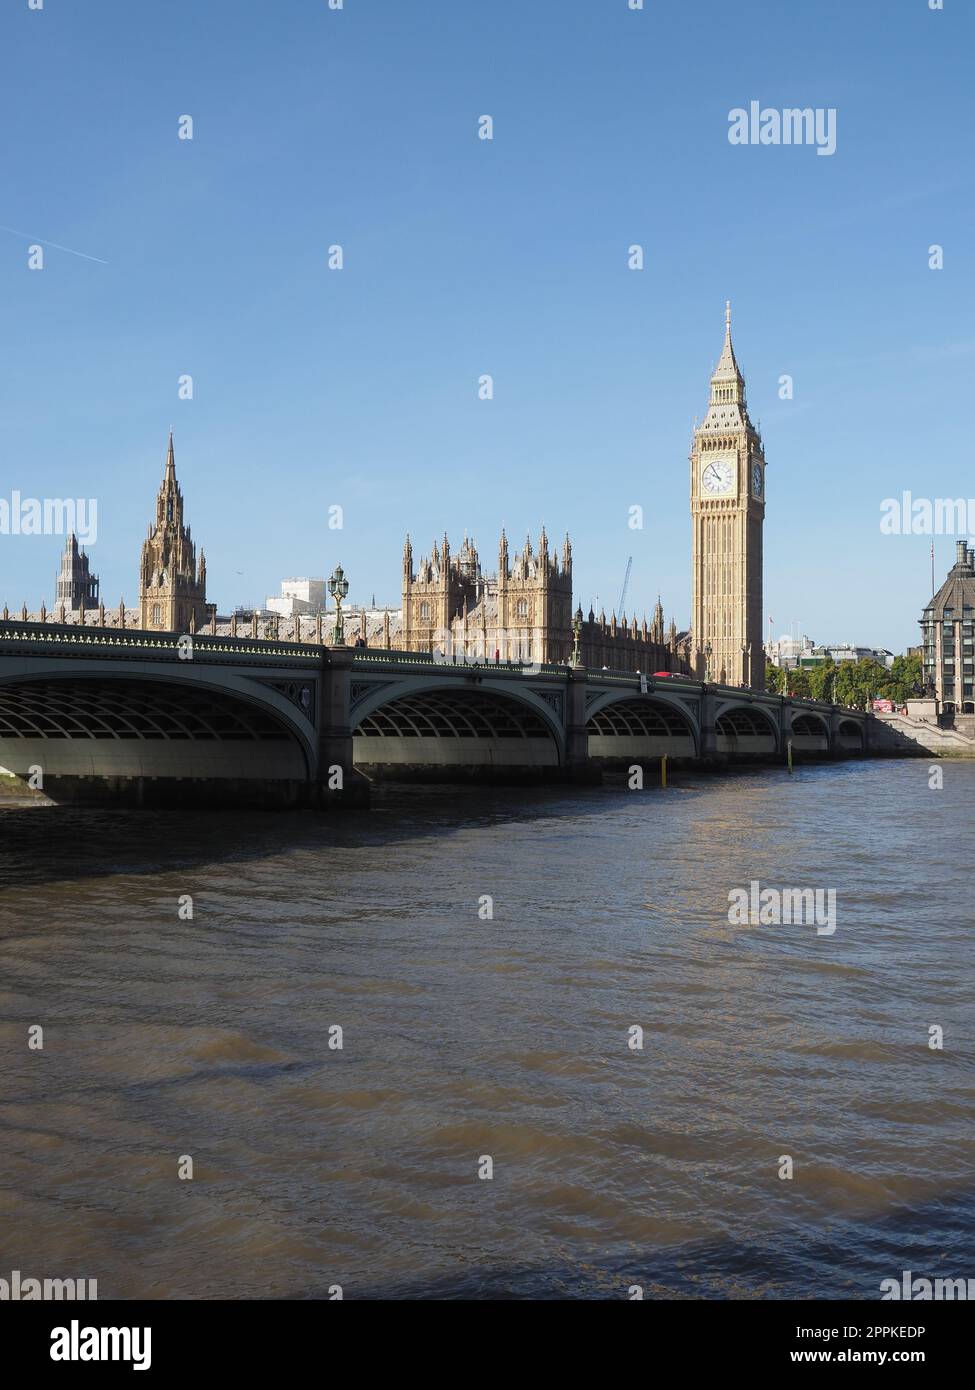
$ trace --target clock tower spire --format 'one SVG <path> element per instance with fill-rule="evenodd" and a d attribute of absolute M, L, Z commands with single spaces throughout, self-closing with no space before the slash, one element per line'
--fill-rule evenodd
<path fill-rule="evenodd" d="M 692 642 L 697 673 L 701 678 L 760 689 L 764 687 L 764 653 L 762 643 L 762 531 L 765 509 L 765 460 L 762 440 L 748 413 L 744 381 L 732 345 L 730 306 L 727 302 L 723 348 L 711 379 L 708 412 L 694 432 L 690 457 L 690 481 L 692 532 Z"/>

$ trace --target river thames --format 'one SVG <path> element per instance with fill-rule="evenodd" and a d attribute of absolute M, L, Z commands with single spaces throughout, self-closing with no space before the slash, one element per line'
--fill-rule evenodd
<path fill-rule="evenodd" d="M 122 812 L 0 805 L 0 1074 L 2 1275 L 97 1278 L 99 1297 L 330 1297 L 423 1297 L 626 1298 L 634 1285 L 648 1297 L 878 1298 L 883 1278 L 974 1276 L 975 1051 L 972 1041 L 972 899 L 966 827 L 975 795 L 975 763 L 944 762 L 944 790 L 930 790 L 927 760 L 743 770 L 723 778 L 687 773 L 666 791 L 401 788 L 378 794 L 373 810 L 341 816 Z M 756 880 L 764 886 L 836 890 L 836 933 L 798 925 L 730 926 L 729 893 Z M 43 1051 L 27 1047 L 30 1026 L 43 1027 Z M 193 1158 L 193 1180 L 179 1180 L 181 1156 Z M 943 1049 L 929 1047 L 931 1028 L 943 1028 Z"/>

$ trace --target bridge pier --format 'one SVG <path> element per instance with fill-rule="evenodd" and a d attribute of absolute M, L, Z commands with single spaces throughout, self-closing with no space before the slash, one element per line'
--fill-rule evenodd
<path fill-rule="evenodd" d="M 565 726 L 566 730 L 565 756 L 566 774 L 569 780 L 574 782 L 597 783 L 602 782 L 602 773 L 589 758 L 589 738 L 586 709 L 587 669 L 579 664 L 569 669 L 567 680 Z"/>
<path fill-rule="evenodd" d="M 316 718 L 318 737 L 313 802 L 324 809 L 341 809 L 368 806 L 370 799 L 370 781 L 353 765 L 353 732 L 350 714 L 351 696 L 351 678 L 354 656 L 353 649 L 344 645 L 322 649 Z"/>
<path fill-rule="evenodd" d="M 829 722 L 829 750 L 831 755 L 836 756 L 841 753 L 840 727 L 842 720 L 842 716 L 840 712 L 834 708 L 830 711 Z"/>
<path fill-rule="evenodd" d="M 792 706 L 785 696 L 779 696 L 779 761 L 786 764 L 788 760 L 788 745 L 792 738 Z"/>
<path fill-rule="evenodd" d="M 705 685 L 702 690 L 700 709 L 701 744 L 699 754 L 700 759 L 704 761 L 714 761 L 718 758 L 717 740 L 716 695 L 713 687 Z"/>

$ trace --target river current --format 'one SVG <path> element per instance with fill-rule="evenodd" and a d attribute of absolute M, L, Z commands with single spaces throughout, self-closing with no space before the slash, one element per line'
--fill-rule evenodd
<path fill-rule="evenodd" d="M 648 1297 L 878 1297 L 885 1277 L 975 1277 L 975 1097 L 970 824 L 975 764 L 944 763 L 944 789 L 931 789 L 925 760 L 740 771 L 724 778 L 687 773 L 667 790 L 401 788 L 379 793 L 372 811 L 340 815 L 117 812 L 0 804 L 0 1276 L 97 1278 L 99 1298 L 301 1297 L 411 1297 L 627 1298 L 635 1285 Z M 835 890 L 835 928 L 729 922 L 729 894 L 751 885 Z"/>

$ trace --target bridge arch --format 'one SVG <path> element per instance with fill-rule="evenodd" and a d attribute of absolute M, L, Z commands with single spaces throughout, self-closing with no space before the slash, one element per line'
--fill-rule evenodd
<path fill-rule="evenodd" d="M 428 681 L 397 682 L 371 693 L 354 705 L 352 712 L 354 766 L 394 775 L 406 772 L 445 776 L 492 772 L 526 772 L 562 766 L 565 760 L 565 732 L 556 708 L 536 692 L 498 682 L 444 680 L 433 677 Z"/>
<path fill-rule="evenodd" d="M 662 756 L 694 758 L 700 745 L 698 730 L 689 709 L 673 700 L 624 691 L 596 699 L 587 712 L 588 753 L 591 759 L 630 759 L 657 758 Z"/>
<path fill-rule="evenodd" d="M 795 751 L 802 752 L 827 753 L 830 748 L 830 728 L 826 718 L 817 711 L 806 708 L 798 708 L 793 711 L 791 719 L 791 740 Z"/>
<path fill-rule="evenodd" d="M 722 705 L 717 711 L 715 735 L 717 752 L 729 755 L 746 755 L 757 756 L 775 754 L 778 750 L 778 730 L 775 720 L 768 710 L 759 705 L 743 703 Z"/>
<path fill-rule="evenodd" d="M 281 705 L 286 703 L 276 692 L 252 682 L 203 679 L 195 672 L 115 672 L 101 665 L 89 670 L 53 671 L 45 669 L 0 681 L 0 765 L 20 776 L 34 767 L 40 766 L 46 778 L 157 779 L 307 781 L 312 775 L 314 752 L 306 733 Z"/>

